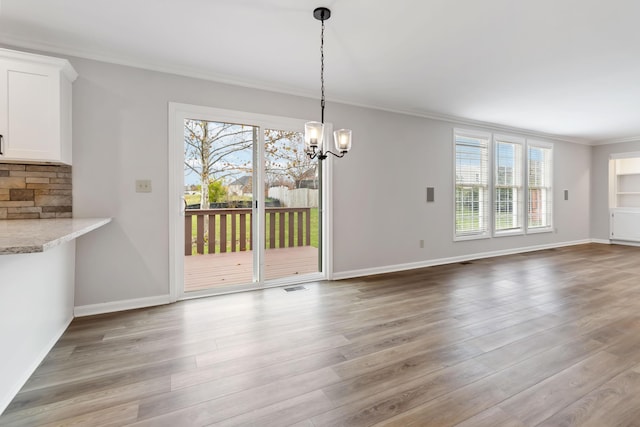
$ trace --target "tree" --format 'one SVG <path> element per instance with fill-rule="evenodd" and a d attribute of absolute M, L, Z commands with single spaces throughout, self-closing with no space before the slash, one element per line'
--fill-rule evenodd
<path fill-rule="evenodd" d="M 265 167 L 268 182 L 281 183 L 283 179 L 289 180 L 294 188 L 300 188 L 302 181 L 309 178 L 310 170 L 315 177 L 315 170 L 317 162 L 309 159 L 304 150 L 303 134 L 299 132 L 266 129 L 265 134 L 266 156 L 266 163 Z"/>
<path fill-rule="evenodd" d="M 186 119 L 185 124 L 185 170 L 193 172 L 200 178 L 201 208 L 207 208 L 213 199 L 208 190 L 210 183 L 220 181 L 222 187 L 227 179 L 253 175 L 252 154 L 252 145 L 258 141 L 257 127 L 227 123 Z M 284 185 L 299 188 L 303 180 L 311 174 L 315 176 L 316 162 L 309 159 L 304 151 L 303 136 L 301 132 L 269 129 L 265 129 L 265 168 L 267 185 Z"/>
<path fill-rule="evenodd" d="M 222 180 L 214 180 L 209 183 L 208 187 L 209 199 L 210 202 L 222 202 L 226 200 L 227 194 L 227 188 L 224 184 Z"/>
<path fill-rule="evenodd" d="M 209 183 L 225 179 L 243 172 L 252 172 L 251 163 L 251 151 L 247 154 L 256 138 L 257 127 L 200 120 L 186 119 L 185 124 L 184 146 L 185 154 L 185 169 L 196 173 L 200 178 L 201 202 L 201 207 L 207 209 L 210 203 L 209 190 Z"/>

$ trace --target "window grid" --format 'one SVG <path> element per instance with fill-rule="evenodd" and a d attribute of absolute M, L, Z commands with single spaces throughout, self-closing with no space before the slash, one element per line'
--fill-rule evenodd
<path fill-rule="evenodd" d="M 523 151 L 521 143 L 516 143 L 501 141 L 496 141 L 495 150 L 494 199 L 494 227 L 497 232 L 510 232 L 522 230 L 522 207 L 523 203 L 522 168 L 522 157 Z"/>
<path fill-rule="evenodd" d="M 542 229 L 551 227 L 552 223 L 552 204 L 551 171 L 552 166 L 551 161 L 551 148 L 530 144 L 528 150 L 528 228 L 533 229 Z"/>
<path fill-rule="evenodd" d="M 488 160 L 489 142 L 488 138 L 483 138 L 455 135 L 456 166 L 455 231 L 457 237 L 485 235 L 488 230 L 489 207 L 488 186 Z"/>

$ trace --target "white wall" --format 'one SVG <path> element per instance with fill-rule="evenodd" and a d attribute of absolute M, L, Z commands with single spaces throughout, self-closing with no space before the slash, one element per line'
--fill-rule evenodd
<path fill-rule="evenodd" d="M 339 272 L 387 265 L 423 262 L 427 260 L 465 256 L 470 254 L 581 240 L 589 237 L 589 183 L 591 147 L 554 141 L 554 192 L 555 226 L 558 232 L 524 236 L 505 237 L 463 242 L 453 242 L 453 164 L 452 127 L 473 128 L 469 126 L 341 106 L 331 106 L 332 112 L 348 117 L 354 133 L 354 147 L 348 157 L 336 163 L 334 179 L 335 193 L 334 206 L 336 247 L 335 270 Z M 435 188 L 435 203 L 425 203 L 427 185 Z M 568 189 L 570 194 L 568 202 L 563 200 L 563 189 Z M 419 239 L 424 239 L 426 243 L 424 250 L 419 248 Z"/>
<path fill-rule="evenodd" d="M 78 243 L 76 306 L 86 306 L 124 300 L 149 298 L 169 293 L 169 259 L 167 119 L 169 101 L 280 115 L 316 117 L 319 107 L 314 100 L 231 86 L 83 59 L 69 58 L 79 75 L 73 87 L 74 191 L 74 215 L 78 217 L 108 216 L 114 219 L 109 225 L 88 235 Z M 150 194 L 134 193 L 135 179 L 151 179 L 153 190 Z"/>
<path fill-rule="evenodd" d="M 75 58 L 69 58 L 80 75 L 74 86 L 73 110 L 74 166 L 74 216 L 111 216 L 115 221 L 78 241 L 76 306 L 167 295 L 169 291 L 168 242 L 167 103 L 171 101 L 306 119 L 318 119 L 319 100 L 278 94 Z M 328 103 L 326 119 L 337 128 L 348 127 L 354 131 L 354 148 L 348 156 L 334 162 L 335 271 L 344 275 L 355 271 L 485 252 L 589 239 L 589 176 L 591 164 L 591 147 L 555 141 L 555 216 L 557 233 L 453 243 L 452 238 L 452 128 L 468 126 L 350 106 Z M 136 194 L 133 189 L 135 179 L 152 179 L 152 194 Z M 435 186 L 436 203 L 426 204 L 425 186 Z M 570 190 L 570 201 L 562 201 L 563 189 Z M 418 239 L 427 241 L 424 249 L 419 248 Z"/>
<path fill-rule="evenodd" d="M 609 156 L 614 153 L 621 153 L 636 152 L 640 151 L 640 141 L 635 141 L 622 143 L 593 146 L 592 157 L 591 189 L 592 193 L 591 210 L 592 214 L 590 234 L 593 239 L 604 240 L 609 240 Z"/>

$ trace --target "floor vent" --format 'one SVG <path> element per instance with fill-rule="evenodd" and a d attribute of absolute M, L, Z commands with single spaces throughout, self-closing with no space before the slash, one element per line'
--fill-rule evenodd
<path fill-rule="evenodd" d="M 473 263 L 470 261 L 464 261 L 459 263 L 462 265 L 469 265 Z"/>
<path fill-rule="evenodd" d="M 291 292 L 303 290 L 304 290 L 308 289 L 303 286 L 295 286 L 293 287 L 284 288 L 285 291 L 287 292 Z"/>

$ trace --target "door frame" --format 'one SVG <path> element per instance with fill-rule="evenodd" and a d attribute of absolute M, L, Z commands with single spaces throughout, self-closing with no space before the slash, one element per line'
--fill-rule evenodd
<path fill-rule="evenodd" d="M 239 123 L 260 127 L 261 132 L 267 128 L 283 128 L 303 130 L 306 120 L 280 116 L 276 116 L 180 103 L 168 102 L 168 161 L 169 181 L 168 185 L 169 235 L 169 287 L 171 301 L 248 290 L 260 289 L 319 280 L 331 280 L 333 275 L 333 252 L 332 165 L 332 159 L 328 158 L 323 162 L 322 187 L 323 195 L 319 213 L 322 223 L 322 272 L 307 276 L 294 277 L 265 281 L 263 277 L 264 269 L 264 245 L 255 245 L 258 249 L 258 253 L 254 260 L 254 274 L 261 273 L 257 281 L 251 284 L 234 286 L 232 290 L 222 288 L 191 292 L 186 295 L 184 291 L 184 166 L 184 118 L 193 118 L 218 122 Z M 261 212 L 254 221 L 254 235 L 262 239 L 264 232 L 264 200 L 260 197 L 257 212 Z M 256 152 L 259 162 L 254 159 L 254 180 L 264 177 L 264 145 L 259 143 Z M 326 124 L 325 137 L 332 134 L 331 124 Z M 257 209 L 254 203 L 253 212 Z"/>

